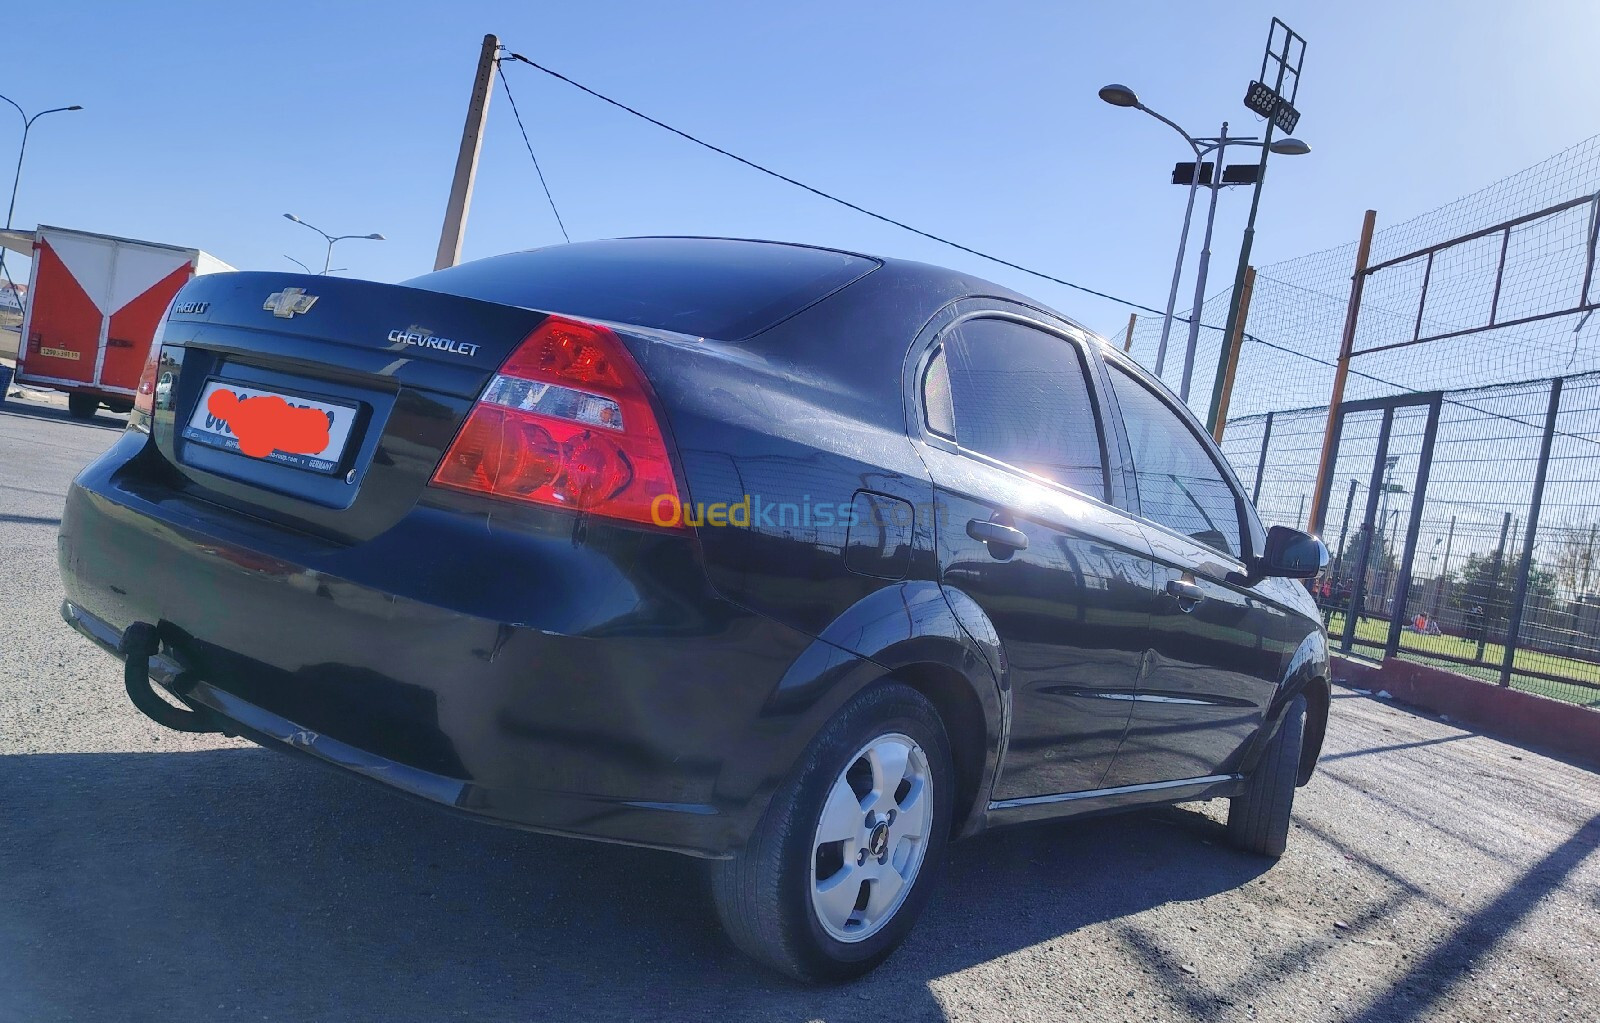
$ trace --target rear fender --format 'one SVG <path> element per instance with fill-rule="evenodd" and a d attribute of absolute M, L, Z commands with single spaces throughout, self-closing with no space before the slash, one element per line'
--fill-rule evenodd
<path fill-rule="evenodd" d="M 955 835 L 962 836 L 980 831 L 1004 733 L 1008 708 L 984 650 L 960 624 L 936 582 L 911 580 L 881 587 L 846 610 L 794 660 L 770 696 L 747 744 L 726 760 L 718 786 L 718 803 L 746 808 L 751 817 L 738 827 L 746 835 L 822 727 L 852 698 L 878 680 L 892 676 L 924 692 L 945 716 L 953 745 L 967 742 L 972 768 L 963 785 L 963 806 L 957 806 Z"/>

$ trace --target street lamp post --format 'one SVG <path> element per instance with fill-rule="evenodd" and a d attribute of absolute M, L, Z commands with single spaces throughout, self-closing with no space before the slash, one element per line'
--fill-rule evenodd
<path fill-rule="evenodd" d="M 1193 303 L 1189 319 L 1183 372 L 1180 387 L 1180 398 L 1187 403 L 1189 398 L 1204 299 L 1218 195 L 1226 183 L 1223 179 L 1223 159 L 1228 145 L 1262 147 L 1264 161 L 1267 149 L 1285 155 L 1300 155 L 1310 152 L 1310 147 L 1298 139 L 1287 138 L 1275 142 L 1247 137 L 1229 138 L 1227 121 L 1223 123 L 1218 137 L 1194 137 L 1175 122 L 1143 104 L 1132 89 L 1124 85 L 1110 84 L 1099 90 L 1100 99 L 1114 106 L 1140 110 L 1177 131 L 1194 152 L 1195 161 L 1189 185 L 1189 194 L 1154 371 L 1158 377 L 1162 375 L 1190 226 L 1196 189 L 1201 186 L 1206 157 L 1215 153 L 1215 170 L 1206 186 L 1211 190 Z"/>
<path fill-rule="evenodd" d="M 1197 156 L 1189 187 L 1187 201 L 1173 273 L 1154 368 L 1157 378 L 1163 373 L 1167 350 L 1197 189 L 1202 171 L 1201 151 L 1196 140 L 1174 122 L 1143 105 L 1134 90 L 1124 85 L 1113 83 L 1101 88 L 1097 93 L 1103 101 L 1113 106 L 1140 110 L 1173 128 L 1189 143 Z"/>
<path fill-rule="evenodd" d="M 337 241 L 351 239 L 373 240 L 384 241 L 386 237 L 380 233 L 341 235 L 343 236 L 332 236 L 291 213 L 283 213 L 285 218 L 310 229 L 322 236 L 327 242 L 324 270 L 320 274 L 325 275 L 331 272 L 331 256 L 334 245 Z"/>
<path fill-rule="evenodd" d="M 30 116 L 14 101 L 0 94 L 0 98 L 15 108 L 24 121 L 24 127 L 16 165 L 5 227 L 8 231 L 12 227 L 14 213 L 29 133 L 34 122 L 48 114 L 82 110 L 81 104 L 46 109 Z M 4 268 L 5 250 L 0 247 L 0 273 Z"/>
<path fill-rule="evenodd" d="M 1259 77 L 1246 92 L 1245 105 L 1265 118 L 1264 142 L 1256 174 L 1251 205 L 1243 235 L 1224 331 L 1224 350 L 1218 362 L 1206 423 L 1208 430 L 1215 431 L 1220 410 L 1222 392 L 1227 372 L 1227 346 L 1235 331 L 1240 315 L 1242 294 L 1249 261 L 1269 152 L 1300 154 L 1309 150 L 1295 140 L 1287 138 L 1275 146 L 1272 141 L 1274 127 L 1282 127 L 1287 136 L 1299 122 L 1299 113 L 1295 108 L 1305 50 L 1305 40 L 1275 16 L 1272 23 Z M 1270 68 L 1274 73 L 1274 83 L 1266 86 Z"/>
<path fill-rule="evenodd" d="M 1386 565 L 1394 559 L 1394 543 L 1391 534 L 1391 512 L 1389 506 L 1390 494 L 1407 494 L 1405 487 L 1393 482 L 1393 474 L 1401 456 L 1391 455 L 1386 458 L 1381 487 L 1376 531 L 1379 543 L 1375 551 L 1378 559 L 1374 572 L 1374 582 L 1382 581 L 1382 585 L 1377 587 L 1381 607 L 1387 598 L 1387 589 L 1392 579 L 1392 572 Z M 1398 515 L 1399 509 L 1394 509 L 1394 515 Z"/>
<path fill-rule="evenodd" d="M 1205 289 L 1210 258 L 1214 221 L 1224 168 L 1224 156 L 1228 141 L 1228 122 L 1224 121 L 1215 143 L 1216 157 L 1201 255 L 1197 267 L 1195 292 L 1191 307 L 1180 390 L 1181 401 L 1188 402 L 1205 297 Z M 1203 157 L 1197 152 L 1195 177 L 1201 176 L 1200 164 Z"/>

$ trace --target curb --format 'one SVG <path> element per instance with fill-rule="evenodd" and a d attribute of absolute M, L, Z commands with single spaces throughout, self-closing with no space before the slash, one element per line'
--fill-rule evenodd
<path fill-rule="evenodd" d="M 1397 701 L 1448 716 L 1450 723 L 1468 727 L 1483 734 L 1545 752 L 1591 770 L 1600 770 L 1600 712 L 1561 701 L 1484 682 L 1447 671 L 1392 658 L 1378 664 L 1335 656 L 1332 660 L 1335 677 L 1340 684 L 1375 691 L 1387 691 Z"/>

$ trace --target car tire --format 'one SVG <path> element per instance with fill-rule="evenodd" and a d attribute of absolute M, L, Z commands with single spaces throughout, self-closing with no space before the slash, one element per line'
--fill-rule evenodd
<path fill-rule="evenodd" d="M 1244 792 L 1231 799 L 1227 822 L 1227 832 L 1230 842 L 1241 849 L 1274 859 L 1282 856 L 1286 848 L 1293 802 L 1298 781 L 1306 715 L 1306 700 L 1303 695 L 1295 697 L 1286 710 L 1276 733 L 1269 742 L 1260 763 L 1246 781 Z"/>
<path fill-rule="evenodd" d="M 90 395 L 73 393 L 68 395 L 68 410 L 71 417 L 76 419 L 85 420 L 93 418 L 98 410 L 100 403 L 98 399 Z"/>
<path fill-rule="evenodd" d="M 733 858 L 712 864 L 712 893 L 719 918 L 734 944 L 753 958 L 793 978 L 809 982 L 837 982 L 864 975 L 886 959 L 905 938 L 937 885 L 950 831 L 955 788 L 948 737 L 935 708 L 915 689 L 887 680 L 865 689 L 828 721 L 774 797 L 748 842 Z M 882 792 L 896 771 L 901 775 L 892 792 Z"/>

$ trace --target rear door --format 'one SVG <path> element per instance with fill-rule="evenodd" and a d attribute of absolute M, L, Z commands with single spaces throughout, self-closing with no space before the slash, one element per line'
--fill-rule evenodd
<path fill-rule="evenodd" d="M 1172 401 L 1115 359 L 1108 359 L 1108 371 L 1129 450 L 1143 527 L 1152 553 L 1156 603 L 1149 650 L 1125 740 L 1105 784 L 1110 787 L 1205 777 L 1233 772 L 1245 746 L 1260 725 L 1288 654 L 1289 619 L 1284 610 L 1263 600 L 1243 581 L 1250 544 L 1257 541 L 1242 494 L 1216 451 L 1192 419 Z"/>
<path fill-rule="evenodd" d="M 937 544 L 943 584 L 954 601 L 963 595 L 978 604 L 998 631 L 1005 663 L 993 666 L 1009 686 L 1012 702 L 1010 737 L 993 793 L 997 801 L 1091 790 L 1101 784 L 1125 731 L 1151 614 L 1150 553 L 1138 527 L 1112 507 L 1101 411 L 1090 362 L 1077 339 L 1025 316 L 990 310 L 956 320 L 933 340 L 917 367 L 924 457 L 935 487 Z"/>
<path fill-rule="evenodd" d="M 56 383 L 90 385 L 95 378 L 116 245 L 109 239 L 41 228 L 36 242 L 32 283 L 19 358 L 19 378 Z"/>
<path fill-rule="evenodd" d="M 80 384 L 97 391 L 133 395 L 151 340 L 169 302 L 194 272 L 192 251 L 42 226 L 38 233 L 32 291 L 22 348 L 23 376 L 67 385 Z"/>
<path fill-rule="evenodd" d="M 163 247 L 122 243 L 116 247 L 105 308 L 107 318 L 96 380 L 102 389 L 132 394 L 136 387 L 154 334 L 169 303 L 194 273 L 194 255 L 188 251 Z"/>

